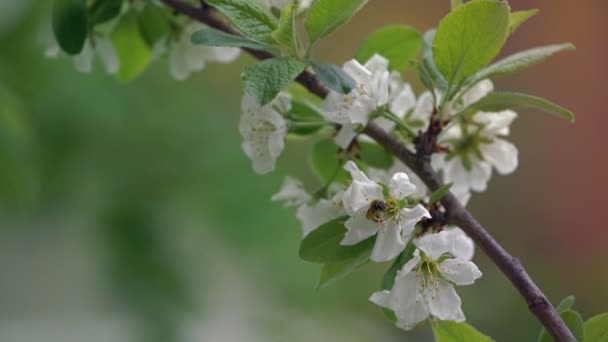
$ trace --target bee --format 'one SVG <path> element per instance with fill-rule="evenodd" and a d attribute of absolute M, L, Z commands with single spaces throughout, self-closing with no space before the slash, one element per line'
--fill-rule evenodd
<path fill-rule="evenodd" d="M 384 220 L 385 214 L 387 210 L 387 206 L 385 202 L 380 200 L 373 200 L 370 204 L 370 206 L 366 214 L 366 218 L 369 220 L 380 223 L 384 222 Z"/>

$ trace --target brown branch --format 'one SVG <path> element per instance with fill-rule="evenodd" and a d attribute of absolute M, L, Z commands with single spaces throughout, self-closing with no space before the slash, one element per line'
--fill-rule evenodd
<path fill-rule="evenodd" d="M 514 285 L 526 301 L 530 310 L 557 341 L 576 342 L 576 340 L 564 323 L 556 310 L 527 273 L 519 261 L 508 253 L 470 213 L 456 198 L 452 193 L 448 192 L 441 202 L 446 210 L 448 223 L 453 224 L 463 229 L 492 260 Z M 421 178 L 431 191 L 439 189 L 444 184 L 430 165 L 429 158 L 421 158 L 409 150 L 397 140 L 373 122 L 369 122 L 363 132 L 373 139 L 405 164 Z M 232 34 L 240 34 L 226 22 L 219 19 L 206 7 L 198 8 L 181 0 L 161 0 L 177 12 L 188 16 L 213 28 Z M 326 97 L 329 91 L 313 73 L 307 70 L 297 77 L 297 81 L 322 98 Z M 243 49 L 258 59 L 272 58 L 272 54 L 249 49 Z"/>

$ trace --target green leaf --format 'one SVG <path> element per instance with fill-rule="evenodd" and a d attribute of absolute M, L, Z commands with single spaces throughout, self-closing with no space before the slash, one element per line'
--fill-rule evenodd
<path fill-rule="evenodd" d="M 76 55 L 81 52 L 86 40 L 88 31 L 88 17 L 86 4 L 85 0 L 54 0 L 52 11 L 52 26 L 55 37 L 59 45 L 64 52 L 70 55 Z"/>
<path fill-rule="evenodd" d="M 283 8 L 280 19 L 279 25 L 277 29 L 272 32 L 272 36 L 275 41 L 284 46 L 290 49 L 294 52 L 298 51 L 296 31 L 296 16 L 298 7 L 296 4 L 292 4 Z"/>
<path fill-rule="evenodd" d="M 345 277 L 360 267 L 364 265 L 369 261 L 373 245 L 369 245 L 368 249 L 362 249 L 358 255 L 352 258 L 342 261 L 336 262 L 332 262 L 324 264 L 321 270 L 319 282 L 317 286 L 317 290 L 330 285 L 336 281 Z"/>
<path fill-rule="evenodd" d="M 246 36 L 255 40 L 266 43 L 275 43 L 271 33 L 276 30 L 278 26 L 277 19 L 270 13 L 269 9 L 264 6 L 255 0 L 208 0 L 207 3 L 217 9 L 242 33 Z"/>
<path fill-rule="evenodd" d="M 394 164 L 394 160 L 391 154 L 386 151 L 383 147 L 375 143 L 361 142 L 359 143 L 360 149 L 360 159 L 370 166 L 376 168 L 384 169 L 388 169 Z"/>
<path fill-rule="evenodd" d="M 481 70 L 471 77 L 471 83 L 476 83 L 476 82 L 484 79 L 508 75 L 539 63 L 556 53 L 569 50 L 575 50 L 575 46 L 570 43 L 565 43 L 534 48 L 516 53 L 492 64 L 486 68 Z"/>
<path fill-rule="evenodd" d="M 348 178 L 347 173 L 343 168 L 344 162 L 345 162 L 343 157 L 339 155 L 341 149 L 330 139 L 325 139 L 316 143 L 313 147 L 310 159 L 310 164 L 312 169 L 319 178 L 322 184 L 325 185 L 333 181 L 345 183 Z"/>
<path fill-rule="evenodd" d="M 437 97 L 436 99 L 435 89 L 433 81 L 431 74 L 431 72 L 427 66 L 426 64 L 422 63 L 418 64 L 418 71 L 419 77 L 421 82 L 424 86 L 431 94 L 433 98 L 433 103 L 437 104 Z"/>
<path fill-rule="evenodd" d="M 435 64 L 433 55 L 432 44 L 437 30 L 433 29 L 426 32 L 423 37 L 424 43 L 422 53 L 422 66 L 427 70 L 430 77 L 440 90 L 444 93 L 447 89 L 447 82 Z"/>
<path fill-rule="evenodd" d="M 570 111 L 551 102 L 542 98 L 526 94 L 507 92 L 493 92 L 474 103 L 469 107 L 481 111 L 496 112 L 519 107 L 528 108 L 532 108 L 547 112 L 547 113 L 554 114 L 573 123 L 575 120 L 574 114 Z"/>
<path fill-rule="evenodd" d="M 395 260 L 389 269 L 385 273 L 382 280 L 382 290 L 391 290 L 394 285 L 395 279 L 399 270 L 401 270 L 406 263 L 413 258 L 414 253 L 417 247 L 410 241 L 406 246 L 404 250 Z"/>
<path fill-rule="evenodd" d="M 293 58 L 285 57 L 278 57 L 264 60 L 258 63 L 246 67 L 243 76 L 245 90 L 256 99 L 259 104 L 263 106 L 271 102 L 283 88 L 293 81 L 307 66 L 303 63 Z"/>
<path fill-rule="evenodd" d="M 604 313 L 593 317 L 587 320 L 584 324 L 584 336 L 586 341 L 593 342 L 608 342 L 608 313 Z"/>
<path fill-rule="evenodd" d="M 432 204 L 436 203 L 442 200 L 445 195 L 447 194 L 451 187 L 452 187 L 453 183 L 449 183 L 444 185 L 440 188 L 431 194 L 429 199 L 429 203 Z"/>
<path fill-rule="evenodd" d="M 299 251 L 300 257 L 304 260 L 316 263 L 323 263 L 345 261 L 356 257 L 373 246 L 376 237 L 369 238 L 354 246 L 342 246 L 340 243 L 344 237 L 346 230 L 344 223 L 348 217 L 342 217 L 329 222 L 321 226 L 313 231 L 302 240 Z"/>
<path fill-rule="evenodd" d="M 308 15 L 305 21 L 305 26 L 309 35 L 310 41 L 314 42 L 326 36 L 348 21 L 353 16 L 367 3 L 367 0 L 316 0 L 311 7 Z"/>
<path fill-rule="evenodd" d="M 575 297 L 571 295 L 562 300 L 558 306 L 557 305 L 556 310 L 560 313 L 571 309 L 575 301 Z"/>
<path fill-rule="evenodd" d="M 299 122 L 312 123 L 309 125 L 297 126 L 294 128 L 290 128 L 289 132 L 296 135 L 305 136 L 313 134 L 320 130 L 325 125 L 312 125 L 316 122 L 320 123 L 324 121 L 320 113 L 320 109 L 313 104 L 307 101 L 303 101 L 300 99 L 292 98 L 292 107 L 289 114 L 295 122 Z"/>
<path fill-rule="evenodd" d="M 451 321 L 440 321 L 435 324 L 432 324 L 432 328 L 435 336 L 435 342 L 489 342 L 493 341 L 491 338 L 483 334 L 467 323 L 458 323 Z"/>
<path fill-rule="evenodd" d="M 170 23 L 168 19 L 170 17 L 170 13 L 162 13 L 164 12 L 168 12 L 166 8 L 162 8 L 152 5 L 147 5 L 138 16 L 137 19 L 138 26 L 141 36 L 150 48 L 152 49 L 157 41 L 168 34 L 171 30 Z"/>
<path fill-rule="evenodd" d="M 510 19 L 510 8 L 506 2 L 494 0 L 478 0 L 466 3 L 447 15 L 440 23 L 433 41 L 432 49 L 435 64 L 448 81 L 451 91 L 455 92 L 466 78 L 478 71 L 490 62 L 498 53 L 504 44 L 508 34 Z"/>
<path fill-rule="evenodd" d="M 149 47 L 142 37 L 139 30 L 136 14 L 132 12 L 122 17 L 122 18 L 112 35 L 112 41 L 118 57 L 120 61 L 120 68 L 116 75 L 117 79 L 124 82 L 131 81 L 143 72 L 149 64 L 151 60 L 151 51 Z"/>
<path fill-rule="evenodd" d="M 533 16 L 537 14 L 540 11 L 537 9 L 530 9 L 532 10 L 521 11 L 511 12 L 510 17 L 509 34 L 513 34 L 513 32 L 517 30 L 517 28 Z"/>
<path fill-rule="evenodd" d="M 578 312 L 571 310 L 567 310 L 560 313 L 560 316 L 572 333 L 577 340 L 578 341 L 584 341 L 584 335 L 583 320 L 581 316 Z M 538 342 L 550 342 L 554 341 L 553 337 L 543 328 L 538 338 Z M 589 339 L 587 341 L 597 342 L 597 340 Z"/>
<path fill-rule="evenodd" d="M 89 11 L 89 15 L 90 21 L 92 26 L 99 24 L 104 23 L 115 18 L 120 14 L 123 4 L 123 0 L 96 0 L 90 7 Z"/>
<path fill-rule="evenodd" d="M 319 62 L 309 61 L 310 66 L 311 66 L 321 81 L 329 88 L 340 93 L 344 94 L 348 94 L 356 85 L 355 80 L 347 74 L 340 68 L 333 64 L 317 63 Z"/>
<path fill-rule="evenodd" d="M 221 46 L 232 47 L 247 48 L 262 51 L 266 51 L 274 54 L 277 52 L 276 48 L 269 45 L 248 39 L 244 37 L 230 34 L 211 28 L 205 28 L 194 33 L 191 38 L 192 44 L 199 44 L 211 46 Z"/>
<path fill-rule="evenodd" d="M 423 45 L 422 35 L 418 31 L 411 27 L 404 25 L 388 25 L 372 33 L 364 42 L 358 52 L 356 58 L 359 62 L 364 63 L 372 57 L 376 53 L 388 59 L 389 61 L 389 69 L 401 72 L 405 71 L 410 64 L 410 60 L 416 58 Z"/>

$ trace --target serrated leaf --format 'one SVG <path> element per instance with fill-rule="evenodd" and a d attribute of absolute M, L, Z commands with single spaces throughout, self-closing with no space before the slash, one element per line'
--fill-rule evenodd
<path fill-rule="evenodd" d="M 77 55 L 82 51 L 87 37 L 88 29 L 88 14 L 85 0 L 54 0 L 52 11 L 52 26 L 55 37 L 59 45 L 64 52 L 70 55 Z"/>
<path fill-rule="evenodd" d="M 432 324 L 432 326 L 435 338 L 435 342 L 492 342 L 493 340 L 488 336 L 483 334 L 467 323 L 459 323 L 451 321 L 439 321 L 435 324 Z"/>
<path fill-rule="evenodd" d="M 256 99 L 259 104 L 263 106 L 271 102 L 283 88 L 293 81 L 307 66 L 303 63 L 293 58 L 285 57 L 278 57 L 261 61 L 261 62 L 246 67 L 243 76 L 245 90 Z"/>
<path fill-rule="evenodd" d="M 538 13 L 540 11 L 537 9 L 530 9 L 532 10 L 520 11 L 512 12 L 510 15 L 510 20 L 509 33 L 511 34 L 519 28 L 519 26 Z"/>
<path fill-rule="evenodd" d="M 137 21 L 140 34 L 148 46 L 152 49 L 157 41 L 162 37 L 166 36 L 171 30 L 168 18 L 170 13 L 162 13 L 168 9 L 151 5 L 147 5 L 137 17 Z"/>
<path fill-rule="evenodd" d="M 310 164 L 312 169 L 319 178 L 323 185 L 329 184 L 330 182 L 335 181 L 342 183 L 345 183 L 348 178 L 347 173 L 343 168 L 344 163 L 345 161 L 339 155 L 340 148 L 330 139 L 325 139 L 316 143 L 313 147 L 310 159 Z"/>
<path fill-rule="evenodd" d="M 321 226 L 313 231 L 302 240 L 299 251 L 299 254 L 302 259 L 310 262 L 319 263 L 338 262 L 348 260 L 354 258 L 373 246 L 376 237 L 372 237 L 354 246 L 342 246 L 340 243 L 344 237 L 346 230 L 343 223 L 349 218 L 343 217 L 329 222 Z"/>
<path fill-rule="evenodd" d="M 506 2 L 495 0 L 480 0 L 469 2 L 461 6 L 446 16 L 440 23 L 433 41 L 433 53 L 434 61 L 440 71 L 447 80 L 452 92 L 456 91 L 464 80 L 488 64 L 498 53 L 504 44 L 509 32 L 510 14 L 510 8 Z"/>
<path fill-rule="evenodd" d="M 562 300 L 558 306 L 557 305 L 556 310 L 560 313 L 571 309 L 575 301 L 575 297 L 571 295 Z"/>
<path fill-rule="evenodd" d="M 429 203 L 432 204 L 436 203 L 442 200 L 444 196 L 448 193 L 453 184 L 454 183 L 449 183 L 444 185 L 440 188 L 431 194 L 429 198 Z"/>
<path fill-rule="evenodd" d="M 439 89 L 444 93 L 447 89 L 447 82 L 435 64 L 433 54 L 432 46 L 436 30 L 432 29 L 427 31 L 423 36 L 424 45 L 422 51 L 422 64 L 426 69 L 429 73 L 430 77 Z"/>
<path fill-rule="evenodd" d="M 360 151 L 360 159 L 364 162 L 369 166 L 376 168 L 387 170 L 394 164 L 394 160 L 391 154 L 388 152 L 381 146 L 375 143 L 361 142 L 359 143 Z"/>
<path fill-rule="evenodd" d="M 123 3 L 123 0 L 97 0 L 89 7 L 89 16 L 91 25 L 97 25 L 108 21 L 113 19 L 119 15 L 121 11 Z"/>
<path fill-rule="evenodd" d="M 277 29 L 271 33 L 274 40 L 283 46 L 292 50 L 290 51 L 297 52 L 298 50 L 297 44 L 296 29 L 296 15 L 298 7 L 296 4 L 294 4 L 287 6 L 282 9 L 279 24 Z"/>
<path fill-rule="evenodd" d="M 587 320 L 584 324 L 584 333 L 585 341 L 594 342 L 608 342 L 608 313 L 604 313 L 593 317 Z"/>
<path fill-rule="evenodd" d="M 317 286 L 317 290 L 330 285 L 336 281 L 345 277 L 367 263 L 370 259 L 370 257 L 373 246 L 371 245 L 366 249 L 362 249 L 358 255 L 354 257 L 343 261 L 327 263 L 323 265 L 320 275 L 319 282 Z"/>
<path fill-rule="evenodd" d="M 316 0 L 311 7 L 305 22 L 305 26 L 309 35 L 310 41 L 314 42 L 326 36 L 348 21 L 353 16 L 367 3 L 367 0 Z"/>
<path fill-rule="evenodd" d="M 244 37 L 230 34 L 211 28 L 204 28 L 194 33 L 191 38 L 191 42 L 194 44 L 199 44 L 213 46 L 235 47 L 252 49 L 260 51 L 266 51 L 274 54 L 277 52 L 276 48 L 269 45 L 248 39 Z"/>
<path fill-rule="evenodd" d="M 152 55 L 150 48 L 144 40 L 140 33 L 136 14 L 132 12 L 123 16 L 111 36 L 116 53 L 120 61 L 120 67 L 116 75 L 117 79 L 124 82 L 131 81 L 143 72 L 150 63 Z"/>
<path fill-rule="evenodd" d="M 337 92 L 344 94 L 348 94 L 356 85 L 356 83 L 354 79 L 337 66 L 332 64 L 318 63 L 319 62 L 310 61 L 309 63 L 321 81 L 329 88 Z"/>
<path fill-rule="evenodd" d="M 583 322 L 581 315 L 577 312 L 572 310 L 567 310 L 560 313 L 560 316 L 568 328 L 573 334 L 577 341 L 584 341 L 585 331 L 584 333 Z M 543 328 L 538 338 L 538 342 L 553 342 L 554 340 L 548 332 Z M 590 341 L 597 342 L 594 340 L 587 340 Z"/>
<path fill-rule="evenodd" d="M 556 53 L 569 50 L 575 50 L 575 46 L 570 43 L 564 43 L 534 48 L 516 53 L 496 62 L 481 70 L 471 77 L 471 83 L 476 83 L 476 82 L 484 79 L 508 75 L 539 63 Z"/>
<path fill-rule="evenodd" d="M 508 92 L 492 92 L 469 107 L 480 111 L 495 112 L 521 107 L 522 108 L 532 108 L 556 115 L 573 123 L 575 120 L 574 114 L 570 111 L 549 101 L 539 97 L 525 94 Z"/>
<path fill-rule="evenodd" d="M 404 25 L 388 25 L 374 32 L 366 39 L 357 53 L 356 58 L 359 62 L 364 63 L 377 53 L 389 60 L 389 69 L 401 72 L 405 71 L 409 65 L 409 61 L 417 57 L 423 45 L 422 35 L 414 28 Z"/>
<path fill-rule="evenodd" d="M 267 8 L 255 0 L 208 0 L 207 3 L 220 11 L 232 24 L 238 30 L 246 36 L 252 39 L 262 42 L 271 44 L 275 42 L 272 36 L 272 32 L 276 30 L 278 26 L 278 21 Z"/>

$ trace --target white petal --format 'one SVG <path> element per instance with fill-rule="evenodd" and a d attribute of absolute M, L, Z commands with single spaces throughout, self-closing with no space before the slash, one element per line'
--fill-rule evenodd
<path fill-rule="evenodd" d="M 402 199 L 411 194 L 416 190 L 416 186 L 409 181 L 408 175 L 402 172 L 394 174 L 389 183 L 390 192 L 393 197 L 397 199 Z"/>
<path fill-rule="evenodd" d="M 496 168 L 498 172 L 504 175 L 514 172 L 518 165 L 518 150 L 512 143 L 496 137 L 492 143 L 483 144 L 479 147 L 485 159 L 491 163 Z"/>
<path fill-rule="evenodd" d="M 416 107 L 412 115 L 412 119 L 422 120 L 426 122 L 429 120 L 432 113 L 434 109 L 433 99 L 432 95 L 429 91 L 425 91 L 419 98 L 417 102 Z"/>
<path fill-rule="evenodd" d="M 365 95 L 356 97 L 348 111 L 348 116 L 352 124 L 359 124 L 363 125 L 367 124 L 370 115 L 376 108 L 375 101 L 371 98 Z"/>
<path fill-rule="evenodd" d="M 390 299 L 390 292 L 387 290 L 382 290 L 384 291 L 379 291 L 374 293 L 370 296 L 369 300 L 379 306 L 386 308 L 390 308 L 392 307 Z"/>
<path fill-rule="evenodd" d="M 474 120 L 485 125 L 482 132 L 486 137 L 492 138 L 497 135 L 505 136 L 509 134 L 510 130 L 510 126 L 517 117 L 517 113 L 511 110 L 507 110 L 499 112 L 477 112 L 474 116 Z"/>
<path fill-rule="evenodd" d="M 423 218 L 431 218 L 431 216 L 427 209 L 420 205 L 418 205 L 411 209 L 405 208 L 400 210 L 399 217 L 399 225 L 401 229 L 401 233 L 404 239 L 409 239 L 414 230 L 415 225 Z"/>
<path fill-rule="evenodd" d="M 434 260 L 439 259 L 443 254 L 450 253 L 452 249 L 451 246 L 452 246 L 450 238 L 454 237 L 450 234 L 446 234 L 446 231 L 444 231 L 434 234 L 429 234 L 422 237 L 414 241 L 417 247 L 422 251 L 429 257 Z"/>
<path fill-rule="evenodd" d="M 362 66 L 366 69 L 373 73 L 376 72 L 380 72 L 389 70 L 388 69 L 389 61 L 384 57 L 378 54 L 375 54 Z"/>
<path fill-rule="evenodd" d="M 301 222 L 303 232 L 303 236 L 305 236 L 320 226 L 332 220 L 345 215 L 344 209 L 338 205 L 333 201 L 322 199 L 312 205 L 304 205 L 298 208 L 296 215 L 297 219 Z"/>
<path fill-rule="evenodd" d="M 184 57 L 186 64 L 187 68 L 191 71 L 199 71 L 203 70 L 209 57 L 210 50 L 211 48 L 207 46 L 194 45 L 188 41 L 185 41 L 186 38 L 182 38 L 185 40 L 180 44 L 184 44 Z"/>
<path fill-rule="evenodd" d="M 473 240 L 463 231 L 459 228 L 453 228 L 444 230 L 444 235 L 449 243 L 449 253 L 456 258 L 467 260 L 471 260 L 473 258 L 475 246 Z"/>
<path fill-rule="evenodd" d="M 448 259 L 440 264 L 439 268 L 442 275 L 447 279 L 457 285 L 469 285 L 473 284 L 475 280 L 480 278 L 482 274 L 475 264 L 470 261 L 463 259 Z"/>
<path fill-rule="evenodd" d="M 487 188 L 487 184 L 490 180 L 492 171 L 491 164 L 485 161 L 473 161 L 471 170 L 467 172 L 470 186 L 472 190 L 479 192 L 484 192 Z"/>
<path fill-rule="evenodd" d="M 405 249 L 406 244 L 402 239 L 401 234 L 401 230 L 399 226 L 389 225 L 389 226 L 380 228 L 375 243 L 371 256 L 371 260 L 375 262 L 383 262 L 394 259 L 396 257 Z"/>
<path fill-rule="evenodd" d="M 74 57 L 73 58 L 73 62 L 74 66 L 78 71 L 83 73 L 87 73 L 91 72 L 94 55 L 94 50 L 89 40 L 87 39 L 80 54 Z"/>
<path fill-rule="evenodd" d="M 366 218 L 366 210 L 361 210 L 360 212 L 353 216 L 348 219 L 345 224 L 347 231 L 344 238 L 341 242 L 341 245 L 354 245 L 372 236 L 377 233 L 380 227 L 378 223 L 371 221 Z"/>
<path fill-rule="evenodd" d="M 119 69 L 120 63 L 117 55 L 110 39 L 101 38 L 96 41 L 96 47 L 100 58 L 102 62 L 105 66 L 106 70 L 109 74 L 115 74 Z"/>
<path fill-rule="evenodd" d="M 343 124 L 340 129 L 338 133 L 334 139 L 335 142 L 340 148 L 345 149 L 349 147 L 353 140 L 357 135 L 355 129 L 357 125 L 349 124 Z"/>
<path fill-rule="evenodd" d="M 357 61 L 352 59 L 348 61 L 343 65 L 343 70 L 350 76 L 355 80 L 358 85 L 367 84 L 370 80 L 372 76 L 372 73 Z"/>
<path fill-rule="evenodd" d="M 216 62 L 228 64 L 233 62 L 239 57 L 240 53 L 240 49 L 232 47 L 210 47 L 211 49 L 209 56 L 209 60 Z"/>
<path fill-rule="evenodd" d="M 490 80 L 486 79 L 478 83 L 474 86 L 466 93 L 463 96 L 463 102 L 465 106 L 472 104 L 492 92 L 494 88 L 493 84 Z"/>
<path fill-rule="evenodd" d="M 461 301 L 453 286 L 442 281 L 438 281 L 435 291 L 426 291 L 424 292 L 427 296 L 428 305 L 431 315 L 441 320 L 447 320 L 461 322 L 465 320 L 464 314 L 461 309 Z"/>
<path fill-rule="evenodd" d="M 344 194 L 343 199 L 344 206 L 349 215 L 352 215 L 362 209 L 368 209 L 372 201 L 377 200 L 383 200 L 382 188 L 374 182 L 362 182 L 354 180 Z"/>
<path fill-rule="evenodd" d="M 273 201 L 283 201 L 286 208 L 287 207 L 294 207 L 303 205 L 310 201 L 311 197 L 304 189 L 302 183 L 298 180 L 294 178 L 290 177 L 286 177 L 279 192 L 273 195 L 271 199 Z"/>
<path fill-rule="evenodd" d="M 378 107 L 386 105 L 388 101 L 389 97 L 389 84 L 388 86 L 389 78 L 389 71 L 378 71 L 373 73 L 371 82 L 368 86 L 370 95 L 374 100 L 374 106 L 372 107 L 372 111 Z"/>
<path fill-rule="evenodd" d="M 391 99 L 389 103 L 389 110 L 400 118 L 404 117 L 406 113 L 416 105 L 416 101 L 415 96 L 410 85 L 408 84 L 404 84 L 397 94 L 391 94 Z"/>
<path fill-rule="evenodd" d="M 180 81 L 187 79 L 190 73 L 185 57 L 185 51 L 178 45 L 172 48 L 169 55 L 169 65 L 170 73 L 174 78 L 175 80 Z"/>
<path fill-rule="evenodd" d="M 390 308 L 394 311 L 398 321 L 397 326 L 403 329 L 408 330 L 412 329 L 420 322 L 428 318 L 429 312 L 420 293 L 420 279 L 415 272 L 409 272 L 407 273 L 400 273 L 397 277 L 393 288 L 390 293 L 388 300 Z"/>
<path fill-rule="evenodd" d="M 272 100 L 271 105 L 278 113 L 280 113 L 284 114 L 290 111 L 292 107 L 291 101 L 291 97 L 288 93 L 284 92 L 281 92 Z"/>

